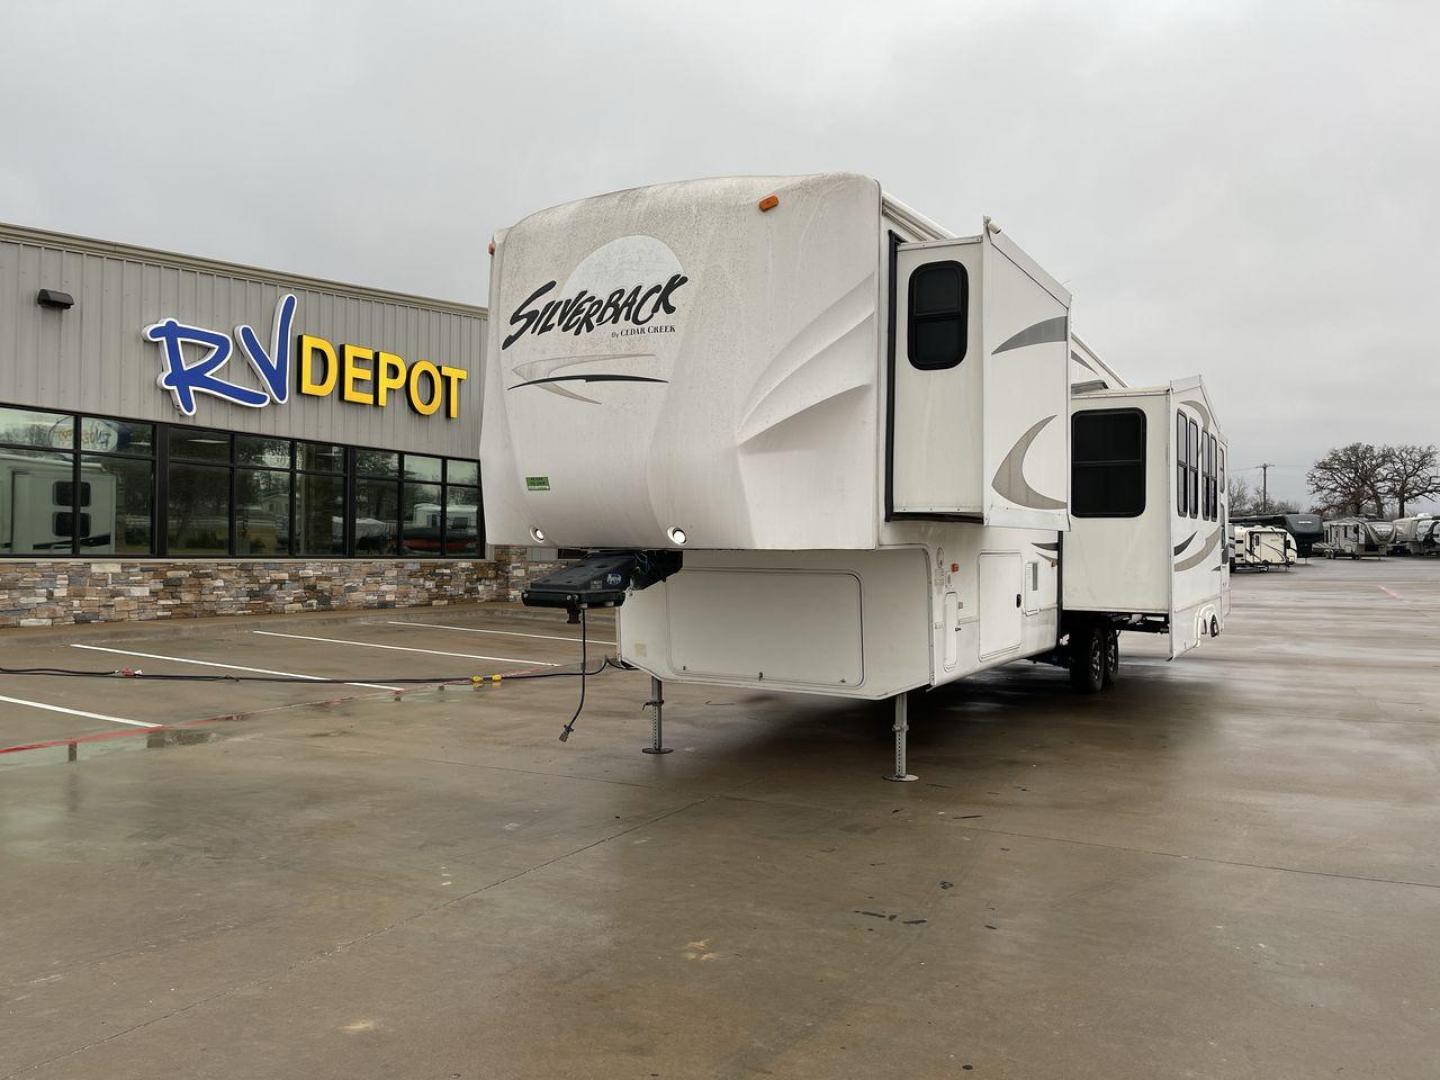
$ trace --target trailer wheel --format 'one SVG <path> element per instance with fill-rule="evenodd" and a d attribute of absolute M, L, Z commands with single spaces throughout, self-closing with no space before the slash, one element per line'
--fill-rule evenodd
<path fill-rule="evenodd" d="M 1069 658 L 1070 681 L 1073 688 L 1082 693 L 1093 694 L 1103 690 L 1108 662 L 1105 628 L 1088 626 L 1075 629 L 1070 633 Z"/>
<path fill-rule="evenodd" d="M 1108 688 L 1113 685 L 1118 675 L 1120 664 L 1120 658 L 1118 642 L 1118 631 L 1112 628 L 1102 632 L 1105 644 L 1105 669 L 1103 679 L 1103 685 Z"/>

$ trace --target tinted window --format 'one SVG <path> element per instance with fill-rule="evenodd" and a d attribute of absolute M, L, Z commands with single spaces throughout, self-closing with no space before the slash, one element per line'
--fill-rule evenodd
<path fill-rule="evenodd" d="M 302 470 L 320 472 L 340 473 L 344 471 L 344 447 L 328 444 L 300 442 L 296 446 L 296 467 Z"/>
<path fill-rule="evenodd" d="M 0 408 L 0 443 L 7 443 L 32 446 L 68 448 L 73 440 L 73 417 L 68 415 L 28 410 Z"/>
<path fill-rule="evenodd" d="M 92 488 L 95 520 L 92 532 L 80 540 L 81 553 L 105 553 L 148 555 L 153 551 L 152 511 L 154 504 L 153 463 L 148 460 L 106 455 L 85 455 L 82 460 L 82 500 L 85 486 Z"/>
<path fill-rule="evenodd" d="M 1140 515 L 1145 509 L 1145 416 L 1138 410 L 1076 412 L 1072 420 L 1072 513 L 1078 517 L 1131 517 Z"/>
<path fill-rule="evenodd" d="M 415 480 L 438 483 L 441 479 L 442 473 L 442 460 L 438 458 L 407 454 L 404 460 L 404 477 L 408 480 Z"/>
<path fill-rule="evenodd" d="M 99 453 L 116 453 L 148 457 L 154 453 L 154 426 L 149 424 L 85 417 L 80 420 L 80 448 L 85 451 Z"/>
<path fill-rule="evenodd" d="M 937 370 L 957 366 L 965 357 L 967 341 L 968 278 L 964 267 L 957 262 L 948 261 L 929 264 L 917 268 L 910 274 L 907 331 L 907 356 L 913 367 L 924 370 Z"/>
<path fill-rule="evenodd" d="M 294 551 L 298 555 L 343 555 L 345 551 L 344 524 L 344 505 L 345 483 L 343 476 L 300 473 L 296 478 L 295 519 L 296 542 Z"/>
<path fill-rule="evenodd" d="M 288 468 L 290 464 L 291 444 L 288 440 L 267 438 L 237 434 L 235 441 L 235 456 L 237 464 L 260 466 L 272 468 Z"/>
<path fill-rule="evenodd" d="M 1184 416 L 1177 412 L 1176 421 L 1176 487 L 1177 513 L 1182 517 L 1188 515 L 1188 464 L 1187 441 L 1187 423 Z"/>
<path fill-rule="evenodd" d="M 394 478 L 399 476 L 399 453 L 369 449 L 357 449 L 355 453 L 355 471 L 357 475 Z"/>
<path fill-rule="evenodd" d="M 1197 421 L 1191 420 L 1188 424 L 1187 451 L 1187 460 L 1189 475 L 1189 516 L 1195 518 L 1199 516 L 1199 433 Z"/>
<path fill-rule="evenodd" d="M 229 467 L 171 464 L 167 478 L 168 501 L 167 508 L 167 551 L 173 555 L 207 555 L 221 556 L 229 554 L 230 500 L 230 472 Z"/>
<path fill-rule="evenodd" d="M 448 483 L 474 485 L 478 484 L 478 463 L 471 461 L 466 461 L 451 459 L 446 463 L 446 479 Z"/>
<path fill-rule="evenodd" d="M 287 555 L 289 548 L 290 520 L 290 475 L 288 471 L 242 468 L 236 472 L 235 529 L 235 553 L 242 555 Z"/>
<path fill-rule="evenodd" d="M 184 428 L 171 428 L 169 432 L 168 450 L 171 458 L 176 459 L 216 462 L 228 462 L 230 458 L 230 435 L 222 431 L 212 431 Z"/>

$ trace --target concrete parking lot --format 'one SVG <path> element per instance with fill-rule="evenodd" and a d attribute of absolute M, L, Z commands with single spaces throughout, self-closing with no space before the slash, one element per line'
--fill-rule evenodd
<path fill-rule="evenodd" d="M 1062 672 L 1022 663 L 915 701 L 910 761 L 920 783 L 887 785 L 889 708 L 675 685 L 667 689 L 667 756 L 647 756 L 646 677 L 612 670 L 592 680 L 574 739 L 556 741 L 580 691 L 573 678 L 415 690 L 387 679 L 553 670 L 579 659 L 575 630 L 558 620 L 483 608 L 57 629 L 4 635 L 4 666 L 285 676 L 283 683 L 153 683 L 0 674 L 0 748 L 0 786 L 0 1077 L 52 1078 L 927 1077 L 1429 1077 L 1440 1054 L 1440 563 L 1387 559 L 1236 578 L 1228 634 L 1171 665 L 1150 641 L 1131 642 L 1121 681 L 1109 695 L 1075 697 Z M 595 621 L 595 654 L 609 650 L 614 628 Z"/>

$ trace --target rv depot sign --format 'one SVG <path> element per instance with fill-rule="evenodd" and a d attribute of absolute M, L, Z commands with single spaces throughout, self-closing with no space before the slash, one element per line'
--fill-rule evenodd
<path fill-rule="evenodd" d="M 331 397 L 338 390 L 343 401 L 382 408 L 403 395 L 413 411 L 426 417 L 443 410 L 448 420 L 459 417 L 459 386 L 468 376 L 468 371 L 422 359 L 410 363 L 396 354 L 353 344 L 335 345 L 323 338 L 303 334 L 291 337 L 298 304 L 296 296 L 286 293 L 277 302 L 269 342 L 262 342 L 252 326 L 242 324 L 231 334 L 190 325 L 170 317 L 143 328 L 144 338 L 161 346 L 162 368 L 156 384 L 170 392 L 178 410 L 188 417 L 196 414 L 196 395 L 207 394 L 237 405 L 253 408 L 288 404 L 293 382 L 302 396 Z M 221 375 L 237 348 L 259 379 L 262 390 L 232 382 Z"/>

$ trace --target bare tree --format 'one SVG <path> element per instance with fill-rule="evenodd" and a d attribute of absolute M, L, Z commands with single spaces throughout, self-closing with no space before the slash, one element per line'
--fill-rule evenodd
<path fill-rule="evenodd" d="M 1386 446 L 1383 450 L 1385 460 L 1380 472 L 1379 481 L 1383 494 L 1396 502 L 1397 517 L 1405 517 L 1407 503 L 1440 494 L 1440 465 L 1437 461 L 1437 448 L 1434 444 Z"/>
<path fill-rule="evenodd" d="M 1384 517 L 1384 501 L 1382 473 L 1388 462 L 1387 452 L 1370 444 L 1356 442 L 1346 446 L 1332 449 L 1308 471 L 1307 480 L 1309 490 L 1316 498 L 1316 511 L 1323 514 L 1344 513 L 1360 515 L 1365 513 L 1367 506 L 1373 506 L 1377 517 Z"/>
<path fill-rule="evenodd" d="M 1283 514 L 1299 512 L 1299 505 L 1292 501 L 1271 499 L 1268 504 L 1262 502 L 1259 492 L 1244 478 L 1233 473 L 1227 480 L 1227 490 L 1229 513 L 1230 518 L 1246 517 L 1267 514 Z"/>
<path fill-rule="evenodd" d="M 1244 477 L 1232 473 L 1227 480 L 1227 502 L 1230 518 L 1246 516 L 1256 512 L 1256 498 L 1249 484 Z"/>

